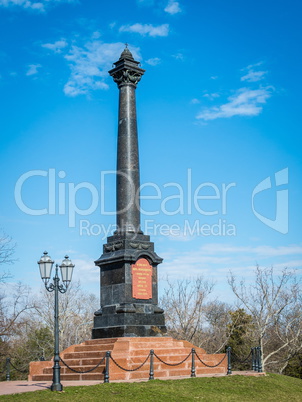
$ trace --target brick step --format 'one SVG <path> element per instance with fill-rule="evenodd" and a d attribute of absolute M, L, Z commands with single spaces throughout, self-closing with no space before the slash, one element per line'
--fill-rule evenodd
<path fill-rule="evenodd" d="M 63 360 L 72 359 L 93 358 L 97 358 L 101 359 L 105 354 L 107 352 L 97 351 L 91 351 L 87 352 L 72 352 L 62 353 L 61 356 Z"/>
<path fill-rule="evenodd" d="M 125 354 L 116 354 L 111 356 L 121 365 L 128 364 L 139 364 L 143 362 L 147 357 L 149 353 L 144 354 L 143 356 L 139 356 L 132 351 L 130 356 L 125 357 Z M 93 367 L 97 365 L 104 356 L 99 358 L 94 357 L 92 358 L 88 358 L 68 359 L 64 358 L 65 363 L 72 367 L 77 366 Z M 187 352 L 186 354 L 180 354 L 174 355 L 164 354 L 158 355 L 162 360 L 168 363 L 176 363 L 181 361 L 188 356 Z M 206 364 L 211 365 L 216 365 L 221 359 L 221 357 L 213 358 L 205 355 L 200 357 Z M 203 365 L 196 357 L 195 362 L 196 365 Z M 160 363 L 160 361 L 154 356 L 154 363 Z M 188 357 L 187 362 L 191 363 L 191 357 Z"/>
<path fill-rule="evenodd" d="M 159 342 L 138 342 L 134 344 L 136 345 L 131 345 L 132 347 L 135 346 L 135 350 L 142 349 L 158 349 L 156 348 L 163 349 L 163 348 L 174 349 L 182 348 L 185 346 L 181 345 L 178 345 L 172 342 L 165 343 Z"/>
<path fill-rule="evenodd" d="M 108 344 L 112 345 L 116 342 L 117 338 L 105 338 L 107 339 L 102 339 L 88 340 L 84 341 L 83 344 L 88 345 L 92 345 L 96 344 L 97 345 Z"/>
<path fill-rule="evenodd" d="M 60 378 L 62 382 L 63 381 L 100 381 L 100 383 L 104 381 L 104 375 L 100 373 L 95 374 L 91 373 L 87 374 L 81 374 L 73 373 L 71 374 L 61 374 Z M 36 374 L 38 375 L 33 375 L 33 381 L 52 381 L 52 375 L 46 374 Z"/>
<path fill-rule="evenodd" d="M 67 367 L 63 365 L 61 365 L 61 375 L 64 374 L 91 374 L 89 373 L 75 373 Z M 87 371 L 95 367 L 96 366 L 75 366 L 71 368 L 73 369 L 82 372 Z M 92 374 L 103 373 L 105 367 L 104 365 L 96 368 L 91 372 Z M 46 368 L 43 370 L 43 374 L 45 374 L 49 375 L 53 373 L 53 369 L 51 368 Z"/>
<path fill-rule="evenodd" d="M 112 350 L 113 348 L 113 344 L 98 344 L 94 345 L 81 345 L 75 346 L 74 351 L 74 352 L 93 351 L 103 351 Z"/>
<path fill-rule="evenodd" d="M 152 349 L 166 364 L 154 357 L 154 366 L 155 378 L 178 377 L 184 376 L 190 378 L 191 368 L 191 356 L 189 356 L 193 345 L 186 341 L 178 341 L 168 337 L 156 338 L 123 338 L 117 338 L 88 340 L 79 345 L 72 345 L 60 354 L 65 363 L 73 369 L 80 371 L 88 371 L 92 369 L 90 373 L 76 373 L 69 369 L 63 364 L 61 364 L 61 373 L 62 379 L 69 380 L 96 380 L 102 382 L 105 363 L 100 364 L 105 355 L 106 351 L 111 351 L 113 357 L 119 365 L 126 369 L 132 370 L 136 368 L 144 362 Z M 117 380 L 142 379 L 147 380 L 149 377 L 150 359 L 143 367 L 136 371 L 131 372 L 123 371 L 110 360 L 110 378 L 112 381 Z M 53 361 L 47 362 L 34 362 L 30 363 L 30 369 L 29 380 L 38 381 L 51 381 L 53 372 Z M 207 367 L 196 358 L 195 360 L 196 374 L 201 375 L 206 374 L 225 375 L 227 370 L 226 358 L 218 367 Z M 194 348 L 203 362 L 211 366 L 214 366 L 222 360 L 224 354 L 214 355 L 209 355 L 201 348 Z M 177 364 L 175 367 L 168 364 Z M 186 358 L 185 362 L 178 364 Z M 101 365 L 96 368 L 94 367 L 99 364 Z"/>
<path fill-rule="evenodd" d="M 183 363 L 176 366 L 171 366 L 164 364 L 160 362 L 154 362 L 153 366 L 154 370 L 154 371 L 163 370 L 169 370 L 170 372 L 179 370 L 180 369 L 190 369 L 191 371 L 191 361 L 187 361 Z M 207 367 L 201 364 L 202 363 L 196 363 L 195 366 L 196 371 L 201 372 L 205 371 L 206 373 L 208 370 L 213 371 L 220 373 L 221 372 L 225 372 L 225 368 L 223 367 Z M 123 363 L 119 361 L 117 362 L 124 368 L 131 369 L 135 369 L 139 364 Z M 113 363 L 111 361 L 110 366 L 110 371 L 114 372 L 119 371 L 121 371 L 121 369 Z M 149 371 L 150 366 L 150 362 L 147 362 L 143 367 L 138 370 L 139 372 Z"/>
<path fill-rule="evenodd" d="M 137 371 L 133 372 L 126 372 L 116 368 L 118 370 L 112 370 L 112 367 L 110 367 L 110 381 L 121 380 L 144 379 L 149 380 L 149 369 L 148 365 L 146 369 L 143 368 Z M 154 364 L 154 378 L 179 377 L 179 376 L 190 377 L 191 373 L 191 368 L 189 364 L 186 368 L 171 367 L 161 368 Z M 70 371 L 66 373 L 64 372 L 61 373 L 61 381 L 86 380 L 99 380 L 101 383 L 104 379 L 104 375 L 103 370 L 84 374 L 74 373 Z M 48 374 L 33 375 L 33 381 L 52 381 L 52 369 Z M 213 374 L 213 369 L 202 367 L 196 367 L 196 375 Z M 215 374 L 220 375 L 226 374 L 223 368 L 215 368 Z"/>
<path fill-rule="evenodd" d="M 101 358 L 92 358 L 82 359 L 78 358 L 80 359 L 63 359 L 63 361 L 67 364 L 72 367 L 75 366 L 95 366 L 103 359 Z M 63 366 L 63 363 L 62 364 Z"/>

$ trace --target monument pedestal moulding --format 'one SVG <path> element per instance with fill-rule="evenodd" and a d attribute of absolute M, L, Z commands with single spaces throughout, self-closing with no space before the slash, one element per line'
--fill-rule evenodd
<path fill-rule="evenodd" d="M 144 235 L 140 227 L 139 186 L 139 167 L 135 89 L 145 71 L 139 67 L 139 62 L 135 61 L 127 47 L 122 53 L 114 68 L 109 72 L 119 87 L 118 143 L 117 158 L 117 230 L 112 236 L 108 237 L 107 242 L 103 247 L 103 255 L 94 263 L 100 267 L 101 308 L 95 313 L 92 339 L 77 345 L 72 345 L 59 354 L 62 360 L 61 373 L 61 380 L 105 380 L 105 353 L 110 353 L 123 366 L 128 368 L 127 372 L 112 363 L 110 367 L 110 380 L 122 380 L 149 379 L 149 365 L 141 366 L 149 355 L 151 349 L 158 354 L 162 360 L 155 360 L 153 366 L 155 378 L 170 378 L 191 375 L 193 366 L 191 351 L 194 345 L 186 341 L 176 340 L 166 336 L 164 312 L 158 305 L 157 266 L 163 261 L 155 252 L 149 236 Z M 195 348 L 196 353 L 203 359 L 193 363 L 198 375 L 225 375 L 227 371 L 226 354 L 207 355 L 203 349 Z M 52 361 L 30 362 L 29 381 L 49 381 L 52 377 Z M 139 365 L 141 369 L 136 371 Z"/>
<path fill-rule="evenodd" d="M 101 307 L 95 314 L 92 335 L 93 340 L 99 338 L 160 336 L 166 333 L 165 321 L 163 311 L 158 305 L 157 267 L 163 260 L 154 252 L 154 243 L 150 242 L 150 237 L 142 233 L 140 225 L 140 203 L 139 194 L 140 180 L 135 89 L 145 71 L 139 67 L 139 62 L 135 61 L 129 49 L 125 48 L 115 66 L 109 73 L 117 84 L 119 89 L 118 144 L 117 152 L 116 195 L 116 207 L 117 229 L 113 236 L 108 237 L 107 242 L 103 247 L 103 255 L 94 263 L 100 267 Z"/>

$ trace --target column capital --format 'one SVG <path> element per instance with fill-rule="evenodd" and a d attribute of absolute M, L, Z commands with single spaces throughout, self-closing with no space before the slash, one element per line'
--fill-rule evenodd
<path fill-rule="evenodd" d="M 113 63 L 115 67 L 108 72 L 113 78 L 113 79 L 117 84 L 119 88 L 124 85 L 131 85 L 135 87 L 140 80 L 145 71 L 145 70 L 139 67 L 140 62 L 135 61 L 131 53 L 128 48 L 125 48 L 117 62 Z"/>

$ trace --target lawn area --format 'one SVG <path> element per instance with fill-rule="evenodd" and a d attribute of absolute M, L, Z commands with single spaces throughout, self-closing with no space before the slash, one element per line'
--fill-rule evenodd
<path fill-rule="evenodd" d="M 91 386 L 69 387 L 65 387 L 63 392 L 60 393 L 47 390 L 30 392 L 26 393 L 0 396 L 0 400 L 7 401 L 15 400 L 24 401 L 106 401 L 193 401 L 197 400 L 210 401 L 294 401 L 302 402 L 302 381 L 295 378 L 273 374 L 270 374 L 265 377 L 255 377 L 235 376 L 212 378 L 194 378 L 179 380 L 173 380 L 163 381 L 157 380 L 139 383 L 118 383 L 102 384 Z"/>

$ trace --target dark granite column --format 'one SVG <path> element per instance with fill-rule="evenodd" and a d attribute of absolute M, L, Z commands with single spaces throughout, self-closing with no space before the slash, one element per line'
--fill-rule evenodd
<path fill-rule="evenodd" d="M 136 114 L 136 101 L 135 96 L 136 82 L 145 71 L 135 66 L 137 71 L 136 75 L 132 77 L 132 81 L 130 81 L 129 75 L 124 75 L 124 71 L 117 67 L 109 72 L 118 84 L 119 90 L 119 107 L 118 130 L 117 172 L 117 225 L 119 233 L 130 232 L 140 232 L 139 190 L 140 181 L 139 178 L 139 163 Z M 127 57 L 129 52 L 123 51 L 124 56 Z M 120 77 L 120 76 L 122 70 L 124 76 Z"/>
<path fill-rule="evenodd" d="M 121 55 L 115 66 L 109 73 L 117 84 L 119 89 L 118 145 L 117 156 L 117 230 L 113 236 L 108 237 L 107 242 L 103 247 L 103 254 L 95 263 L 101 269 L 101 309 L 95 313 L 94 326 L 92 333 L 93 338 L 103 338 L 129 336 L 163 336 L 166 332 L 165 321 L 163 311 L 158 305 L 157 265 L 163 261 L 154 251 L 154 243 L 150 242 L 150 237 L 143 234 L 140 227 L 139 187 L 140 183 L 135 91 L 137 85 L 145 71 L 139 67 L 139 62 L 135 60 L 127 47 Z"/>

